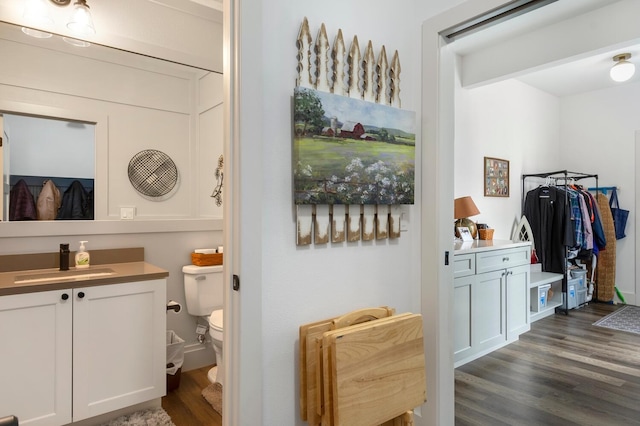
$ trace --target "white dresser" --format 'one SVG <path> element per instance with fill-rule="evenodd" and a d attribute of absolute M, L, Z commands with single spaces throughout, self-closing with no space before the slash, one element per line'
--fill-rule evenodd
<path fill-rule="evenodd" d="M 454 262 L 454 366 L 458 367 L 518 339 L 519 335 L 530 329 L 530 270 L 531 242 L 517 242 L 498 240 L 479 240 L 472 242 L 455 244 Z"/>

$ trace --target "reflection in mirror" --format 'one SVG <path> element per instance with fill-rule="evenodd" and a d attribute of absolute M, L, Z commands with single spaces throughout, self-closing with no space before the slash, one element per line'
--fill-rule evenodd
<path fill-rule="evenodd" d="M 3 219 L 12 221 L 35 220 L 92 220 L 94 216 L 94 207 L 93 194 L 95 174 L 95 124 L 60 120 L 32 116 L 4 113 L 2 123 L 3 143 L 1 147 L 3 160 L 0 166 L 3 178 Z"/>
<path fill-rule="evenodd" d="M 18 26 L 0 22 L 0 51 L 7 60 L 0 69 L 0 113 L 20 118 L 47 119 L 68 131 L 85 129 L 91 150 L 78 159 L 79 147 L 73 147 L 74 155 L 63 154 L 63 159 L 52 160 L 53 155 L 61 153 L 57 148 L 47 155 L 46 165 L 65 165 L 64 170 L 54 173 L 48 170 L 28 171 L 15 169 L 13 143 L 5 152 L 6 171 L 1 170 L 4 184 L 0 204 L 4 224 L 0 227 L 14 235 L 28 235 L 44 227 L 49 233 L 64 228 L 59 220 L 45 220 L 32 227 L 26 222 L 10 221 L 9 203 L 12 175 L 52 178 L 94 179 L 93 221 L 84 221 L 92 228 L 104 228 L 113 224 L 90 226 L 92 222 L 133 219 L 137 221 L 217 219 L 222 217 L 222 209 L 210 196 L 214 181 L 216 160 L 222 153 L 223 79 L 220 73 L 95 44 L 85 48 L 71 46 L 55 35 L 47 39 L 35 39 L 24 34 Z M 169 199 L 147 199 L 137 192 L 128 179 L 127 166 L 135 154 L 144 150 L 156 150 L 166 153 L 174 162 L 181 179 L 176 191 Z M 45 131 L 48 148 L 53 146 L 51 136 L 59 130 Z M 31 164 L 30 156 L 36 149 L 20 155 L 23 163 Z M 68 141 L 70 136 L 55 137 L 56 141 Z M 79 159 L 72 171 L 68 161 Z M 92 166 L 91 170 L 76 171 L 81 166 Z M 136 213 L 133 218 L 122 213 L 132 210 Z M 35 186 L 42 187 L 43 181 L 36 181 Z"/>

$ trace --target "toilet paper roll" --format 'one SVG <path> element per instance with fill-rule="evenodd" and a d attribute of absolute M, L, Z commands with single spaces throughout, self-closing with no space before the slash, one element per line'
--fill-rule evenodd
<path fill-rule="evenodd" d="M 174 314 L 176 314 L 182 311 L 182 305 L 175 301 L 171 300 L 170 300 L 167 305 L 166 309 L 168 310 L 166 311 L 173 311 Z"/>

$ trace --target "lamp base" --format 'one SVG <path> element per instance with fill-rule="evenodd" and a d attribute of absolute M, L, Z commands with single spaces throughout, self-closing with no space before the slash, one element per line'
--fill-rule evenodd
<path fill-rule="evenodd" d="M 454 225 L 455 227 L 454 231 L 457 238 L 461 238 L 457 228 L 460 227 L 466 227 L 469 229 L 473 239 L 477 239 L 477 235 L 478 235 L 476 223 L 471 220 L 467 218 L 463 218 L 455 221 Z"/>

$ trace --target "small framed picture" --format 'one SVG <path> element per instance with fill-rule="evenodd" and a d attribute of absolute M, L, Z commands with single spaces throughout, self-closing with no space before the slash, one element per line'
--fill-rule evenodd
<path fill-rule="evenodd" d="M 467 241 L 473 241 L 473 238 L 470 231 L 468 227 L 457 227 L 457 229 L 459 233 L 462 240 L 466 242 Z"/>
<path fill-rule="evenodd" d="M 509 161 L 506 160 L 488 157 L 484 157 L 484 195 L 488 197 L 509 197 Z"/>

